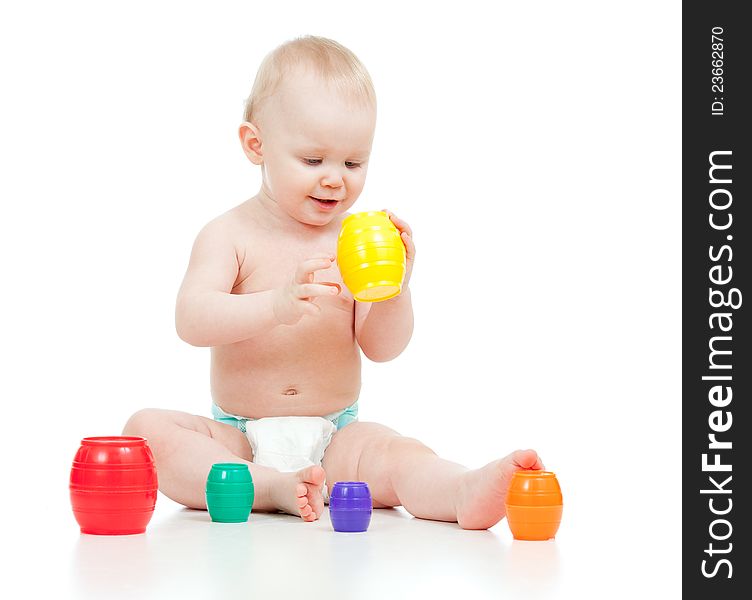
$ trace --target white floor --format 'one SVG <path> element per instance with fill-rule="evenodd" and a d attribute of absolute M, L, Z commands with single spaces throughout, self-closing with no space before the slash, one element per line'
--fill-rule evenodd
<path fill-rule="evenodd" d="M 435 597 L 495 596 L 499 595 L 544 596 L 558 587 L 560 542 L 513 542 L 505 522 L 491 531 L 471 532 L 461 530 L 457 525 L 414 519 L 402 509 L 375 510 L 368 532 L 357 534 L 336 533 L 332 528 L 327 511 L 318 522 L 308 524 L 290 516 L 253 513 L 246 524 L 213 524 L 206 512 L 184 509 L 160 495 L 159 508 L 144 535 L 115 537 L 84 535 L 72 539 L 70 574 L 75 598 L 158 598 L 177 597 L 226 598 L 241 595 L 257 598 L 319 597 L 324 598 L 420 598 L 432 592 Z"/>
<path fill-rule="evenodd" d="M 564 519 L 556 539 L 545 542 L 514 541 L 505 520 L 488 531 L 463 531 L 455 524 L 417 520 L 402 509 L 375 510 L 368 532 L 355 534 L 333 532 L 327 511 L 317 523 L 305 523 L 288 515 L 252 513 L 247 524 L 213 524 L 206 512 L 185 509 L 160 494 L 154 516 L 145 534 L 129 536 L 97 536 L 80 534 L 62 490 L 55 490 L 43 519 L 24 521 L 18 510 L 7 521 L 11 537 L 3 541 L 14 551 L 5 585 L 10 586 L 17 577 L 33 597 L 96 599 L 235 598 L 347 598 L 353 600 L 411 598 L 633 598 L 648 590 L 648 597 L 680 597 L 676 556 L 665 547 L 645 540 L 644 546 L 629 538 L 629 524 L 606 531 L 599 519 L 591 520 L 572 496 L 571 509 L 565 501 Z"/>

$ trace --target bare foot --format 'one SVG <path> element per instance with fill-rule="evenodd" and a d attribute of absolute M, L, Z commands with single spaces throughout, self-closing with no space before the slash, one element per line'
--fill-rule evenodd
<path fill-rule="evenodd" d="M 297 472 L 291 473 L 282 473 L 280 478 L 272 493 L 276 506 L 281 510 L 295 516 L 299 516 L 305 521 L 315 521 L 323 514 L 324 505 L 322 487 L 326 476 L 323 467 L 313 465 Z"/>
<path fill-rule="evenodd" d="M 504 458 L 490 463 L 480 469 L 469 471 L 464 475 L 460 488 L 456 505 L 458 524 L 465 529 L 486 529 L 498 523 L 505 515 L 505 500 L 510 478 L 515 471 L 522 469 L 544 469 L 543 464 L 534 450 L 517 450 Z"/>

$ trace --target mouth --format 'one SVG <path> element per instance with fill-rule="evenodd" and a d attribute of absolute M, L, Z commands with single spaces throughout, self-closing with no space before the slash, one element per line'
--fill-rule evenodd
<path fill-rule="evenodd" d="M 336 199 L 320 198 L 312 196 L 307 197 L 312 200 L 320 207 L 327 210 L 331 210 L 336 207 L 339 202 L 340 201 Z"/>

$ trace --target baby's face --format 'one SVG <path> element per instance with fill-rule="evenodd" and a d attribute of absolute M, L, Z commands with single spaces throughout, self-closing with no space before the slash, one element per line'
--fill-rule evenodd
<path fill-rule="evenodd" d="M 288 214 L 300 222 L 312 225 L 325 225 L 352 206 L 363 189 L 374 132 L 376 115 L 375 108 L 350 100 L 331 90 L 316 75 L 301 73 L 296 77 L 289 78 L 263 108 L 258 126 L 261 142 L 263 178 L 262 190 Z"/>

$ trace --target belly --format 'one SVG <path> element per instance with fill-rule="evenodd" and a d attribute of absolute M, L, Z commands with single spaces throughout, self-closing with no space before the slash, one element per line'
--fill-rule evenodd
<path fill-rule="evenodd" d="M 213 401 L 227 413 L 254 418 L 273 416 L 321 416 L 346 408 L 357 400 L 361 383 L 361 365 L 360 352 L 354 336 L 352 314 L 334 306 L 327 306 L 318 317 L 305 317 L 295 326 L 279 326 L 266 335 L 230 345 L 212 348 L 211 373 L 211 388 Z"/>

